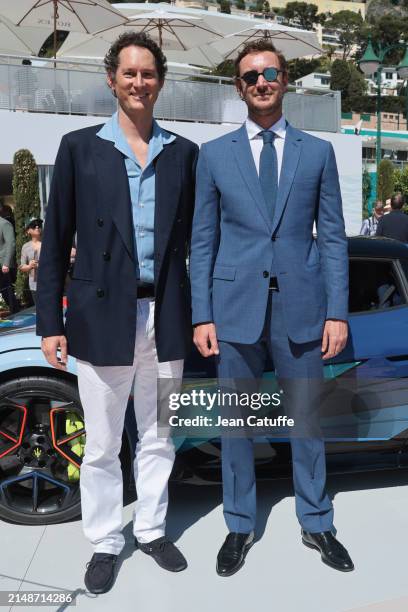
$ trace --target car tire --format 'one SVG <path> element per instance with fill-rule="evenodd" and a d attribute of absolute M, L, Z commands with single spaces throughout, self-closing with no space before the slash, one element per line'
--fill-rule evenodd
<path fill-rule="evenodd" d="M 80 464 L 81 456 L 77 449 L 84 446 L 83 412 L 77 386 L 74 382 L 51 376 L 25 376 L 0 384 L 0 518 L 20 524 L 35 525 L 56 524 L 80 517 L 79 470 L 74 464 Z M 65 437 L 59 438 L 61 427 Z M 59 442 L 67 438 L 67 442 Z"/>

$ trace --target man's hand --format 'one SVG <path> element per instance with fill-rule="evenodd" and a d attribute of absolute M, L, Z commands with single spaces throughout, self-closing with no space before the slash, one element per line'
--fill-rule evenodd
<path fill-rule="evenodd" d="M 333 358 L 343 350 L 346 344 L 348 335 L 348 325 L 346 321 L 330 319 L 327 319 L 325 323 L 323 334 L 322 346 L 321 350 L 323 354 L 322 357 L 325 360 Z"/>
<path fill-rule="evenodd" d="M 8 273 L 9 271 L 9 267 L 5 265 L 3 265 L 2 268 L 2 272 L 4 273 Z"/>
<path fill-rule="evenodd" d="M 37 261 L 33 259 L 34 260 L 30 260 L 29 265 L 31 269 L 34 269 L 38 267 L 38 263 Z"/>
<path fill-rule="evenodd" d="M 216 334 L 216 329 L 214 323 L 205 323 L 197 325 L 194 329 L 194 334 L 193 341 L 195 345 L 198 349 L 202 356 L 207 357 L 219 354 L 218 344 Z"/>
<path fill-rule="evenodd" d="M 58 369 L 66 370 L 67 358 L 68 360 L 67 351 L 67 341 L 65 335 L 59 336 L 52 336 L 43 338 L 41 344 L 42 351 L 48 363 L 52 366 Z M 61 353 L 61 358 L 60 361 L 57 357 L 57 350 L 60 349 Z"/>

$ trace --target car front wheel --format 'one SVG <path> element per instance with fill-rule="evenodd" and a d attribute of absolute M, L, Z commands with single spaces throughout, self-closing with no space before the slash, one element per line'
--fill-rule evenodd
<path fill-rule="evenodd" d="M 53 524 L 73 519 L 80 515 L 79 473 L 85 446 L 85 433 L 82 409 L 77 387 L 73 382 L 47 376 L 26 376 L 0 384 L 0 518 L 27 525 Z"/>

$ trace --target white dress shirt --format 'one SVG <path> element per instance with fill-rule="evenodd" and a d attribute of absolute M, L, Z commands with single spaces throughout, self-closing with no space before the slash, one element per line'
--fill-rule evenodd
<path fill-rule="evenodd" d="M 263 146 L 263 140 L 260 132 L 265 130 L 248 117 L 245 123 L 252 152 L 257 172 L 259 176 L 260 157 Z M 286 121 L 282 115 L 279 120 L 268 129 L 275 133 L 274 145 L 277 153 L 278 171 L 278 178 L 280 176 L 286 132 Z"/>

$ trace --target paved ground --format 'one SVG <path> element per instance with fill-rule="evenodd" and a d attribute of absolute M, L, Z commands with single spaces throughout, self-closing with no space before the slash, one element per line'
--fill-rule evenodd
<path fill-rule="evenodd" d="M 131 505 L 126 507 L 124 513 L 124 529 L 127 541 L 116 583 L 110 593 L 96 597 L 85 592 L 83 582 L 84 568 L 92 553 L 83 538 L 80 521 L 45 527 L 26 527 L 0 522 L 0 590 L 40 590 L 69 589 L 75 592 L 76 609 L 81 611 L 206 612 L 222 610 L 226 612 L 260 612 L 264 610 L 280 612 L 408 612 L 408 471 L 331 477 L 328 489 L 334 498 L 336 523 L 339 537 L 352 555 L 356 568 L 355 572 L 345 574 L 332 570 L 321 563 L 319 554 L 301 545 L 290 481 L 285 480 L 262 484 L 258 489 L 259 503 L 259 540 L 249 553 L 244 568 L 233 577 L 222 579 L 215 574 L 215 556 L 226 534 L 222 513 L 220 487 L 174 485 L 171 490 L 171 508 L 168 521 L 168 533 L 176 539 L 189 561 L 189 569 L 179 574 L 163 572 L 149 557 L 133 549 L 131 527 Z M 29 610 L 65 610 L 65 606 L 44 608 L 36 606 Z M 30 609 L 26 606 L 12 610 Z"/>

